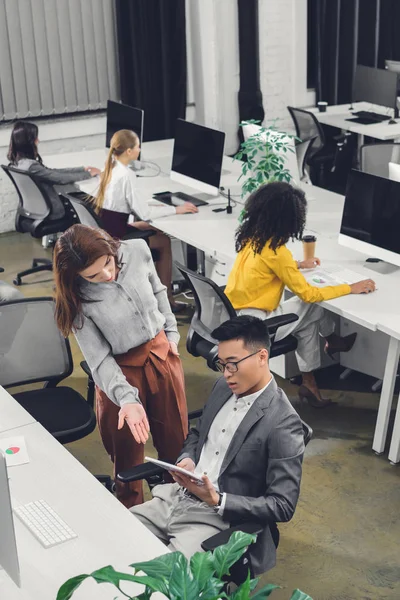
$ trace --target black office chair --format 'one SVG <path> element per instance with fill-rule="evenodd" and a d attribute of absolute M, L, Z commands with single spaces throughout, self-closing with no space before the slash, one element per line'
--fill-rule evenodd
<path fill-rule="evenodd" d="M 300 182 L 311 183 L 311 179 L 308 170 L 308 160 L 310 156 L 315 138 L 311 138 L 304 141 L 296 141 L 295 148 L 298 169 L 300 176 Z"/>
<path fill-rule="evenodd" d="M 54 301 L 50 298 L 41 298 L 26 298 L 2 304 L 0 315 L 0 384 L 7 388 L 40 382 L 44 382 L 44 386 L 38 389 L 14 393 L 13 397 L 60 442 L 64 444 L 83 438 L 94 430 L 97 421 L 92 407 L 78 392 L 69 387 L 57 385 L 72 373 L 73 365 L 69 342 L 60 334 L 54 319 Z"/>
<path fill-rule="evenodd" d="M 218 357 L 218 349 L 217 342 L 210 333 L 223 322 L 236 316 L 236 312 L 223 290 L 211 280 L 190 270 L 179 263 L 175 263 L 185 279 L 189 288 L 192 290 L 195 302 L 195 311 L 188 332 L 186 346 L 189 353 L 196 357 L 201 356 L 206 360 L 209 368 L 216 371 L 215 362 Z M 275 341 L 276 330 L 281 326 L 289 324 L 298 320 L 298 316 L 294 314 L 289 314 L 270 318 L 266 320 L 271 338 L 270 358 L 291 352 L 297 348 L 297 339 L 291 335 L 279 341 Z"/>
<path fill-rule="evenodd" d="M 312 182 L 316 185 L 322 185 L 327 183 L 327 174 L 333 167 L 336 154 L 336 139 L 327 142 L 323 128 L 314 114 L 310 111 L 303 109 L 287 106 L 288 110 L 292 118 L 296 130 L 296 134 L 303 142 L 309 140 L 314 139 L 307 158 L 307 163 L 310 167 L 310 173 Z"/>
<path fill-rule="evenodd" d="M 71 225 L 71 223 L 68 215 L 60 219 L 50 220 L 49 217 L 51 213 L 52 205 L 46 191 L 41 184 L 40 180 L 28 172 L 10 166 L 0 165 L 14 185 L 19 198 L 19 203 L 16 216 L 15 227 L 18 232 L 25 233 L 29 233 L 35 238 L 41 238 L 47 235 L 54 234 L 64 231 Z M 16 285 L 21 285 L 23 276 L 43 271 L 52 271 L 52 260 L 45 258 L 34 258 L 32 262 L 32 268 L 23 271 L 17 274 L 13 282 Z"/>
<path fill-rule="evenodd" d="M 400 143 L 391 142 L 389 143 L 383 143 L 363 145 L 360 148 L 360 170 L 380 177 L 389 178 L 389 162 L 400 164 Z"/>
<path fill-rule="evenodd" d="M 92 227 L 104 229 L 101 217 L 96 212 L 90 202 L 84 200 L 84 194 L 81 194 L 80 198 L 73 194 L 68 194 L 62 193 L 60 196 L 64 204 L 65 209 L 73 223 L 78 223 Z M 151 236 L 155 235 L 155 230 L 141 230 L 131 227 L 131 230 L 127 235 L 123 237 L 123 240 L 138 239 L 143 239 L 148 243 Z M 160 257 L 159 250 L 151 249 L 153 260 L 155 263 Z"/>
<path fill-rule="evenodd" d="M 161 468 L 151 463 L 145 463 L 126 471 L 117 474 L 118 480 L 127 483 L 145 479 L 149 485 L 150 489 L 156 485 L 164 484 L 163 474 L 166 472 Z M 205 540 L 202 544 L 203 551 L 213 551 L 218 547 L 227 543 L 233 532 L 238 531 L 258 535 L 263 531 L 264 526 L 257 522 L 249 522 L 251 521 L 235 525 Z M 245 581 L 250 570 L 250 577 L 253 578 L 253 571 L 251 563 L 251 546 L 233 566 L 229 577 L 229 581 L 239 585 Z M 313 436 L 313 430 L 308 424 L 302 421 L 305 447 Z M 278 547 L 280 539 L 280 534 L 276 523 L 271 523 L 270 528 L 275 547 Z M 202 409 L 189 413 L 189 422 L 194 420 L 201 416 Z"/>

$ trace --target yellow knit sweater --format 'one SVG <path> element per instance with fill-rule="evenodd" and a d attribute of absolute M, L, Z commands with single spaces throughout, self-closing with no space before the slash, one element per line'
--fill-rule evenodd
<path fill-rule="evenodd" d="M 255 254 L 248 243 L 238 254 L 228 280 L 225 292 L 235 309 L 252 308 L 260 309 L 268 312 L 276 309 L 280 303 L 283 292 L 285 286 L 305 302 L 313 303 L 331 299 L 349 294 L 351 290 L 349 284 L 344 284 L 320 288 L 310 285 L 299 270 L 291 253 L 286 246 L 281 246 L 274 252 L 267 243 L 260 254 Z"/>

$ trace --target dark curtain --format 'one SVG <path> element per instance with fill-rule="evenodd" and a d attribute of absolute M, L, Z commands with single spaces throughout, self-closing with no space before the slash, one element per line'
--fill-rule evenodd
<path fill-rule="evenodd" d="M 331 104 L 351 103 L 353 75 L 357 64 L 381 68 L 385 67 L 385 59 L 400 60 L 400 37 L 399 33 L 400 17 L 400 0 L 308 0 L 316 14 L 314 31 L 309 34 L 315 36 L 315 50 L 316 92 L 317 100 L 323 100 Z"/>
<path fill-rule="evenodd" d="M 187 69 L 186 64 L 185 0 L 176 0 L 172 2 L 164 0 L 116 0 L 116 12 L 118 52 L 122 103 L 144 109 L 144 141 L 174 138 L 176 118 L 185 118 Z"/>

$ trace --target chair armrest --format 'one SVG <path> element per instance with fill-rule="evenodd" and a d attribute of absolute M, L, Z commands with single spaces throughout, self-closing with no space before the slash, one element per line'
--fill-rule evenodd
<path fill-rule="evenodd" d="M 275 334 L 277 329 L 282 326 L 287 325 L 298 320 L 298 315 L 291 313 L 290 314 L 282 315 L 270 318 L 266 320 L 267 327 L 270 334 Z"/>
<path fill-rule="evenodd" d="M 80 364 L 80 365 L 82 369 L 89 378 L 92 378 L 92 374 L 90 369 L 86 361 L 82 361 Z"/>
<path fill-rule="evenodd" d="M 137 239 L 145 239 L 145 240 L 152 236 L 156 234 L 157 232 L 153 230 L 141 230 L 137 228 L 133 227 L 130 227 L 130 229 L 129 233 L 125 235 L 122 239 L 124 240 Z"/>
<path fill-rule="evenodd" d="M 138 465 L 130 469 L 117 474 L 117 479 L 122 482 L 127 483 L 132 481 L 136 481 L 144 479 L 148 480 L 153 477 L 162 475 L 166 471 L 160 467 L 149 462 Z"/>
<path fill-rule="evenodd" d="M 0 273 L 4 272 L 4 268 L 0 267 Z"/>
<path fill-rule="evenodd" d="M 229 542 L 229 540 L 231 535 L 236 531 L 241 531 L 245 533 L 254 534 L 258 535 L 265 529 L 260 523 L 252 522 L 244 522 L 244 523 L 233 526 L 218 533 L 203 541 L 201 545 L 204 551 L 212 551 L 216 548 Z"/>
<path fill-rule="evenodd" d="M 197 419 L 202 416 L 203 410 L 204 409 L 199 409 L 189 412 L 188 416 L 188 420 L 189 422 L 193 420 Z"/>

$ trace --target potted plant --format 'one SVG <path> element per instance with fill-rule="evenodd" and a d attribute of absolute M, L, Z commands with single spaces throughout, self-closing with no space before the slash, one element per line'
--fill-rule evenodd
<path fill-rule="evenodd" d="M 201 552 L 194 554 L 189 562 L 181 552 L 168 553 L 150 561 L 129 565 L 134 569 L 132 574 L 115 571 L 112 566 L 106 566 L 91 573 L 79 575 L 68 580 L 60 588 L 57 595 L 57 600 L 69 600 L 73 595 L 75 591 L 86 579 L 91 578 L 98 583 L 112 583 L 122 595 L 116 598 L 127 598 L 131 600 L 149 600 L 154 592 L 159 592 L 171 600 L 214 600 L 222 599 L 243 600 L 248 600 L 258 584 L 258 579 L 250 579 L 250 575 L 232 594 L 227 595 L 223 590 L 225 583 L 222 578 L 229 574 L 230 567 L 242 556 L 249 544 L 255 541 L 256 536 L 235 531 L 227 544 L 219 547 L 213 552 Z M 144 585 L 144 590 L 138 596 L 132 596 L 125 590 L 121 589 L 121 582 L 134 582 Z M 280 586 L 268 584 L 254 594 L 251 600 L 261 600 L 270 596 L 273 590 Z M 298 590 L 294 590 L 290 600 L 312 600 L 309 596 Z"/>
<path fill-rule="evenodd" d="M 241 145 L 239 150 L 234 158 L 240 160 L 247 159 L 242 166 L 242 172 L 238 180 L 239 182 L 244 176 L 245 180 L 242 185 L 242 197 L 255 191 L 260 185 L 274 181 L 291 181 L 291 175 L 289 171 L 286 167 L 286 163 L 290 152 L 295 153 L 292 140 L 300 140 L 296 137 L 286 133 L 280 132 L 273 126 L 265 127 L 261 126 L 259 121 L 253 120 L 240 122 L 240 127 L 253 126 L 255 131 Z"/>

